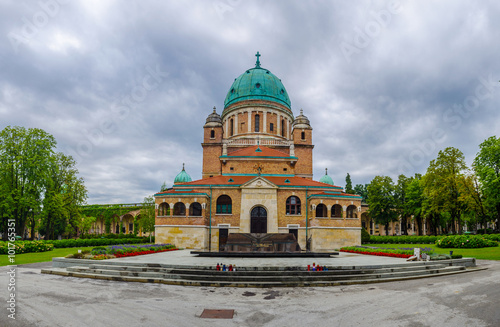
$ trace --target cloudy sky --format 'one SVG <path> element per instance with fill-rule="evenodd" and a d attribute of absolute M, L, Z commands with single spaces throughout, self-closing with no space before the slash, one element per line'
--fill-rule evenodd
<path fill-rule="evenodd" d="M 423 173 L 441 149 L 452 145 L 464 152 L 468 165 L 472 162 L 482 141 L 500 131 L 500 41 L 500 3 L 496 1 L 244 1 L 240 0 L 160 1 L 136 1 L 0 0 L 0 130 L 9 125 L 42 128 L 56 137 L 59 151 L 74 156 L 89 192 L 88 203 L 134 203 L 158 191 L 164 181 L 171 185 L 183 162 L 193 179 L 201 179 L 203 123 L 214 107 L 221 113 L 225 96 L 235 78 L 255 64 L 255 52 L 260 51 L 262 65 L 281 79 L 287 89 L 295 116 L 302 107 L 313 128 L 314 156 L 314 179 L 319 180 L 327 167 L 337 186 L 344 186 L 346 173 L 350 173 L 354 184 L 369 183 L 374 176 Z"/>

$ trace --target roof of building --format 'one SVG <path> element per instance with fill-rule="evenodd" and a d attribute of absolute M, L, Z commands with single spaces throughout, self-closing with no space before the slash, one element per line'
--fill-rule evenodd
<path fill-rule="evenodd" d="M 223 157 L 268 157 L 277 158 L 275 157 L 282 158 L 290 158 L 289 154 L 281 151 L 264 146 L 255 145 L 234 151 Z"/>
<path fill-rule="evenodd" d="M 234 81 L 227 94 L 224 104 L 225 109 L 230 105 L 241 101 L 250 100 L 265 100 L 275 102 L 285 106 L 291 110 L 291 103 L 286 90 L 280 79 L 266 69 L 261 67 L 259 58 L 260 56 L 259 52 L 256 53 L 257 59 L 255 67 L 247 70 L 237 78 Z"/>
<path fill-rule="evenodd" d="M 185 183 L 193 181 L 189 174 L 185 171 L 184 164 L 181 172 L 176 176 L 174 180 L 174 184 L 181 183 Z"/>
<path fill-rule="evenodd" d="M 252 174 L 250 175 L 234 175 L 228 176 L 220 175 L 216 176 L 193 181 L 174 186 L 174 189 L 180 187 L 225 186 L 239 186 L 260 175 L 257 174 Z M 283 187 L 302 187 L 325 188 L 339 191 L 343 190 L 340 186 L 336 186 L 323 183 L 302 177 L 298 177 L 269 175 L 262 174 L 261 177 L 278 186 Z"/>

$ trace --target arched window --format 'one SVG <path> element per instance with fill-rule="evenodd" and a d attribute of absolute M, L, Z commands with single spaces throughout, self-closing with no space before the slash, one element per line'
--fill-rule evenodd
<path fill-rule="evenodd" d="M 357 218 L 356 211 L 356 206 L 352 205 L 349 205 L 347 208 L 347 218 Z"/>
<path fill-rule="evenodd" d="M 185 216 L 186 212 L 186 208 L 184 203 L 180 202 L 177 202 L 174 206 L 174 216 Z"/>
<path fill-rule="evenodd" d="M 331 213 L 331 217 L 334 218 L 341 218 L 342 216 L 342 206 L 338 204 L 336 204 L 332 206 Z"/>
<path fill-rule="evenodd" d="M 234 132 L 234 120 L 232 119 L 230 119 L 230 136 L 233 136 Z"/>
<path fill-rule="evenodd" d="M 305 140 L 305 133 L 303 130 L 301 133 L 301 139 L 304 140 Z"/>
<path fill-rule="evenodd" d="M 115 232 L 117 234 L 119 234 L 120 230 L 119 228 L 120 226 L 117 222 Z"/>
<path fill-rule="evenodd" d="M 211 130 L 210 137 L 210 138 L 214 139 L 212 138 L 215 138 L 215 131 L 213 130 Z"/>
<path fill-rule="evenodd" d="M 200 203 L 196 202 L 195 202 L 191 204 L 189 208 L 189 216 L 202 216 L 202 208 Z"/>
<path fill-rule="evenodd" d="M 163 202 L 163 203 L 160 204 L 158 210 L 158 216 L 169 216 L 170 214 L 170 208 L 168 203 Z"/>
<path fill-rule="evenodd" d="M 301 213 L 301 203 L 299 198 L 295 196 L 290 196 L 286 201 L 286 214 L 291 215 L 300 215 Z"/>
<path fill-rule="evenodd" d="M 323 204 L 318 204 L 316 208 L 316 217 L 327 217 L 327 209 L 325 205 Z"/>
<path fill-rule="evenodd" d="M 274 131 L 274 124 L 272 123 L 270 123 L 270 130 L 269 128 L 270 132 L 272 132 Z"/>
<path fill-rule="evenodd" d="M 281 136 L 283 136 L 284 138 L 285 134 L 285 121 L 283 118 L 281 121 Z"/>
<path fill-rule="evenodd" d="M 255 132 L 259 132 L 260 130 L 260 117 L 257 113 L 255 116 Z"/>
<path fill-rule="evenodd" d="M 216 213 L 219 214 L 231 214 L 232 212 L 232 201 L 230 197 L 226 195 L 221 195 L 217 200 L 216 209 Z"/>

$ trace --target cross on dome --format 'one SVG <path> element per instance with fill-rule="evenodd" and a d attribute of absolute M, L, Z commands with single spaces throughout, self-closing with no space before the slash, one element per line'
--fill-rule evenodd
<path fill-rule="evenodd" d="M 260 68 L 260 59 L 259 57 L 261 56 L 258 50 L 255 56 L 257 57 L 256 66 L 258 68 Z"/>

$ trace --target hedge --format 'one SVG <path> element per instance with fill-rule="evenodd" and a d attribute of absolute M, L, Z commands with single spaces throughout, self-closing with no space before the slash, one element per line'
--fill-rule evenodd
<path fill-rule="evenodd" d="M 442 248 L 475 248 L 494 247 L 498 246 L 498 242 L 488 239 L 481 235 L 454 235 L 448 236 L 442 238 L 436 242 L 436 246 Z"/>
<path fill-rule="evenodd" d="M 86 234 L 79 237 L 81 239 L 98 239 L 102 238 L 111 239 L 119 239 L 128 238 L 126 239 L 135 238 L 142 238 L 142 236 L 138 236 L 135 234 L 123 234 L 125 233 L 119 234 L 110 233 L 106 234 Z"/>
<path fill-rule="evenodd" d="M 437 236 L 397 236 L 375 236 L 371 235 L 368 243 L 377 244 L 435 244 L 436 241 L 444 236 L 443 235 Z"/>
<path fill-rule="evenodd" d="M 53 244 L 55 248 L 81 247 L 98 246 L 109 245 L 126 244 L 149 243 L 149 238 L 135 238 L 113 239 L 78 239 L 56 240 L 50 240 L 45 241 L 43 242 Z M 154 243 L 154 237 L 153 240 Z"/>
<path fill-rule="evenodd" d="M 9 248 L 9 243 L 14 244 L 15 249 L 15 255 L 16 254 L 51 251 L 55 247 L 51 244 L 40 241 L 22 241 L 8 242 L 0 241 L 0 254 L 8 254 Z M 11 250 L 14 249 L 11 246 Z"/>

